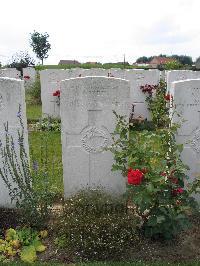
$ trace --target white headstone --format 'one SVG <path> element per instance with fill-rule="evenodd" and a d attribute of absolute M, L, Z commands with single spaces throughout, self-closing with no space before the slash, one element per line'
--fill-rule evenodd
<path fill-rule="evenodd" d="M 44 70 L 40 71 L 41 91 L 42 111 L 44 117 L 48 117 L 49 116 L 55 118 L 60 118 L 60 112 L 58 109 L 59 107 L 56 102 L 58 100 L 56 96 L 52 96 L 54 92 L 60 89 L 60 81 L 71 77 L 72 72 L 71 70 L 53 69 L 46 69 L 48 70 Z"/>
<path fill-rule="evenodd" d="M 106 190 L 112 193 L 120 194 L 125 191 L 125 181 L 119 172 L 112 172 L 111 169 L 113 162 L 113 157 L 111 152 L 102 149 L 111 144 L 111 134 L 114 130 L 115 126 L 115 117 L 112 110 L 114 110 L 119 114 L 129 117 L 129 105 L 130 91 L 129 82 L 125 80 L 105 77 L 85 77 L 66 80 L 61 82 L 61 111 L 62 133 L 62 146 L 65 198 L 84 188 L 93 188 L 102 187 Z"/>
<path fill-rule="evenodd" d="M 4 78 L 0 78 L 0 139 L 3 146 L 5 143 L 5 129 L 4 125 L 8 122 L 8 129 L 9 134 L 13 137 L 14 141 L 14 145 L 16 152 L 19 148 L 18 137 L 18 130 L 21 130 L 20 122 L 18 116 L 20 115 L 24 126 L 24 140 L 25 148 L 28 155 L 28 142 L 27 125 L 26 114 L 25 97 L 24 82 L 20 80 L 14 79 Z M 8 207 L 12 206 L 9 194 L 8 195 L 8 190 L 4 183 L 0 175 L 0 207 Z M 0 157 L 0 166 L 2 169 L 2 160 Z M 19 114 L 19 105 L 21 109 L 21 113 Z M 20 163 L 20 156 L 18 156 L 18 160 Z M 8 179 L 10 175 L 8 171 Z"/>
<path fill-rule="evenodd" d="M 181 124 L 180 130 L 179 128 L 178 133 L 176 138 L 178 143 L 184 144 L 184 148 L 182 154 L 182 158 L 184 163 L 188 165 L 190 169 L 188 173 L 191 181 L 198 175 L 200 175 L 200 79 L 189 80 L 173 82 L 171 91 L 174 99 L 174 105 L 176 108 L 176 112 L 181 116 L 179 117 L 178 115 L 174 117 L 174 122 L 180 122 L 184 119 L 186 121 Z"/>
<path fill-rule="evenodd" d="M 25 88 L 27 88 L 27 89 L 31 87 L 32 83 L 33 85 L 36 80 L 36 72 L 35 68 L 31 67 L 25 67 L 27 68 L 23 68 L 23 77 L 25 84 Z"/>
<path fill-rule="evenodd" d="M 141 116 L 150 120 L 150 116 L 146 101 L 145 102 L 146 97 L 141 90 L 140 87 L 147 84 L 152 85 L 158 85 L 160 77 L 160 72 L 157 70 L 143 70 L 133 69 L 129 70 L 117 69 L 108 69 L 96 68 L 86 69 L 76 68 L 74 69 L 69 69 L 65 70 L 55 69 L 44 70 L 40 72 L 41 86 L 42 112 L 44 116 L 59 117 L 59 106 L 55 106 L 55 102 L 58 100 L 53 97 L 53 92 L 59 89 L 60 84 L 61 80 L 79 77 L 94 76 L 101 76 L 117 78 L 125 79 L 130 81 L 131 91 L 131 102 L 135 107 L 135 117 Z"/>
<path fill-rule="evenodd" d="M 172 82 L 177 81 L 189 79 L 193 79 L 198 77 L 195 77 L 195 72 L 191 70 L 173 70 L 171 71 L 167 71 L 167 78 L 166 76 L 167 84 L 167 92 L 171 93 L 170 92 L 172 87 Z"/>
<path fill-rule="evenodd" d="M 130 93 L 131 103 L 135 106 L 134 109 L 134 117 L 136 117 L 141 116 L 145 118 L 150 119 L 150 116 L 149 111 L 147 107 L 146 100 L 145 102 L 146 97 L 142 92 L 140 88 L 142 86 L 147 84 L 152 85 L 156 85 L 159 83 L 160 77 L 160 72 L 157 70 L 148 70 L 129 69 L 131 70 L 125 69 L 116 69 L 112 68 L 108 70 L 107 69 L 108 75 L 109 77 L 120 78 L 125 79 L 130 81 Z"/>
<path fill-rule="evenodd" d="M 6 69 L 0 69 L 0 77 L 4 77 L 13 78 L 17 79 L 20 78 L 20 71 L 16 70 L 18 69 L 12 68 L 8 68 Z"/>
<path fill-rule="evenodd" d="M 107 78 L 108 74 L 108 71 L 106 69 L 100 68 L 92 68 L 90 69 L 82 69 L 82 75 L 83 77 L 90 76 L 106 76 Z"/>
<path fill-rule="evenodd" d="M 146 96 L 139 87 L 143 86 L 147 84 L 150 85 L 157 85 L 159 82 L 160 78 L 160 74 L 158 70 L 141 70 L 131 69 L 129 70 L 125 70 L 125 74 L 124 77 L 125 79 L 130 81 L 130 85 L 131 89 L 130 91 L 131 103 L 135 106 L 134 111 L 134 116 L 136 117 L 141 116 L 145 118 L 150 119 L 150 115 L 147 104 L 145 100 Z"/>
<path fill-rule="evenodd" d="M 166 77 L 167 71 L 163 70 L 164 71 L 160 71 L 160 79 L 161 79 L 166 82 Z"/>

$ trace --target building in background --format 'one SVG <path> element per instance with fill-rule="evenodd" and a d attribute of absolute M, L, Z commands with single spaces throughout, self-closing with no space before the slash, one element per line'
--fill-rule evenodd
<path fill-rule="evenodd" d="M 159 57 L 155 57 L 149 62 L 149 66 L 152 68 L 157 68 L 164 67 L 164 65 L 170 62 L 178 61 L 176 59 L 172 58 L 165 57 L 161 57 L 157 56 Z"/>
<path fill-rule="evenodd" d="M 72 65 L 79 66 L 80 64 L 81 63 L 75 60 L 60 60 L 58 64 L 61 65 Z"/>

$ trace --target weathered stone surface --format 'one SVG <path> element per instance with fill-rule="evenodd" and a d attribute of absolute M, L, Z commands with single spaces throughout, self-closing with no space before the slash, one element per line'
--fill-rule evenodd
<path fill-rule="evenodd" d="M 169 93 L 172 87 L 172 82 L 177 81 L 183 80 L 192 79 L 200 78 L 200 73 L 199 71 L 185 70 L 173 70 L 171 71 L 167 71 L 167 90 Z"/>
<path fill-rule="evenodd" d="M 20 115 L 24 126 L 24 133 L 25 133 L 24 137 L 25 147 L 28 155 L 28 138 L 27 129 L 26 112 L 25 99 L 24 82 L 20 80 L 14 79 L 4 78 L 0 78 L 0 139 L 3 146 L 5 143 L 5 125 L 8 121 L 9 133 L 13 138 L 15 150 L 18 151 L 19 147 L 18 138 L 18 130 L 21 130 L 20 122 L 18 116 Z M 0 175 L 0 207 L 11 207 L 11 201 L 9 196 L 8 191 Z M 2 169 L 2 160 L 0 157 L 0 166 Z M 19 114 L 19 105 L 21 109 L 21 113 Z M 18 160 L 20 163 L 20 158 L 18 155 Z M 8 179 L 10 175 L 8 171 Z"/>
<path fill-rule="evenodd" d="M 27 68 L 23 68 L 23 73 L 24 83 L 25 89 L 27 89 L 31 88 L 31 84 L 32 86 L 36 80 L 36 72 L 35 68 L 31 67 L 25 67 Z"/>
<path fill-rule="evenodd" d="M 180 130 L 179 128 L 176 142 L 184 144 L 184 148 L 182 154 L 182 158 L 184 163 L 188 165 L 191 168 L 188 172 L 191 181 L 197 176 L 195 175 L 200 175 L 200 79 L 192 80 L 178 81 L 172 83 L 171 92 L 173 96 L 174 100 L 174 105 L 176 108 L 176 112 L 181 116 L 179 117 L 178 115 L 174 116 L 174 122 L 179 122 L 180 124 L 182 120 L 186 120 L 181 124 Z"/>
<path fill-rule="evenodd" d="M 55 99 L 52 95 L 53 93 L 59 86 L 52 87 L 53 83 L 55 85 L 60 83 L 60 81 L 66 79 L 79 77 L 94 76 L 101 76 L 119 78 L 125 79 L 130 81 L 131 91 L 131 102 L 135 107 L 135 117 L 142 116 L 142 117 L 150 119 L 150 116 L 145 99 L 147 97 L 141 92 L 140 86 L 148 84 L 150 85 L 154 85 L 158 84 L 160 77 L 160 72 L 157 70 L 139 70 L 133 69 L 129 70 L 115 69 L 104 69 L 98 68 L 86 69 L 77 68 L 64 70 L 59 69 L 51 70 L 44 70 L 40 72 L 41 80 L 41 88 L 42 108 L 43 116 L 59 117 L 57 110 L 57 106 L 55 109 Z"/>
<path fill-rule="evenodd" d="M 124 78 L 130 81 L 130 85 L 131 89 L 130 91 L 131 103 L 135 105 L 134 111 L 135 117 L 141 116 L 150 120 L 150 115 L 149 111 L 147 107 L 147 104 L 145 100 L 146 99 L 146 95 L 141 91 L 140 87 L 145 85 L 147 84 L 152 85 L 156 85 L 159 83 L 160 77 L 160 72 L 157 70 L 141 70 L 131 69 L 129 70 L 125 70 Z"/>
<path fill-rule="evenodd" d="M 60 89 L 60 81 L 69 78 L 71 78 L 71 72 L 59 69 L 47 69 L 49 70 L 44 70 L 40 71 L 41 91 L 42 111 L 43 116 L 46 117 L 50 116 L 51 117 L 56 118 L 60 118 L 60 111 L 58 110 L 59 106 L 57 106 L 56 101 L 57 101 L 57 97 L 53 96 L 53 94 L 55 91 Z"/>
<path fill-rule="evenodd" d="M 114 110 L 118 113 L 128 117 L 129 113 L 129 107 L 130 89 L 128 81 L 113 78 L 103 77 L 85 77 L 61 81 L 61 110 L 62 132 L 62 146 L 63 162 L 65 198 L 84 188 L 96 188 L 100 186 L 112 193 L 122 194 L 125 190 L 125 181 L 119 172 L 111 172 L 113 157 L 111 152 L 102 150 L 111 143 L 111 134 L 115 127 L 115 117 L 112 110 Z"/>
<path fill-rule="evenodd" d="M 14 68 L 8 68 L 6 69 L 0 69 L 0 77 L 16 78 L 16 79 L 20 78 L 20 71 L 19 71 Z"/>

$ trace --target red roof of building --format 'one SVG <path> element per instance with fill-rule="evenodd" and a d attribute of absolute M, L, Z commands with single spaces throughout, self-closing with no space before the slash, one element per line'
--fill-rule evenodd
<path fill-rule="evenodd" d="M 157 65 L 165 64 L 169 62 L 171 62 L 176 61 L 176 60 L 172 58 L 162 57 L 154 57 L 150 62 L 150 64 L 159 64 Z"/>

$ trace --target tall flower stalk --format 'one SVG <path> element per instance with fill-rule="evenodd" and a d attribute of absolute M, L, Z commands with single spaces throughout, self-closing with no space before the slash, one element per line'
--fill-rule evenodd
<path fill-rule="evenodd" d="M 22 219 L 24 223 L 34 226 L 38 227 L 43 226 L 48 220 L 51 210 L 52 202 L 52 196 L 48 189 L 48 182 L 44 182 L 44 186 L 42 191 L 34 189 L 33 183 L 34 177 L 43 174 L 39 171 L 31 171 L 30 163 L 24 136 L 24 127 L 21 114 L 21 106 L 19 106 L 19 111 L 17 115 L 20 123 L 20 128 L 18 131 L 17 140 L 14 139 L 12 135 L 9 131 L 9 126 L 8 121 L 5 125 L 5 143 L 1 142 L 0 152 L 2 163 L 2 167 L 0 167 L 0 176 L 3 180 L 8 190 L 10 198 L 12 203 L 14 203 L 21 213 Z"/>

